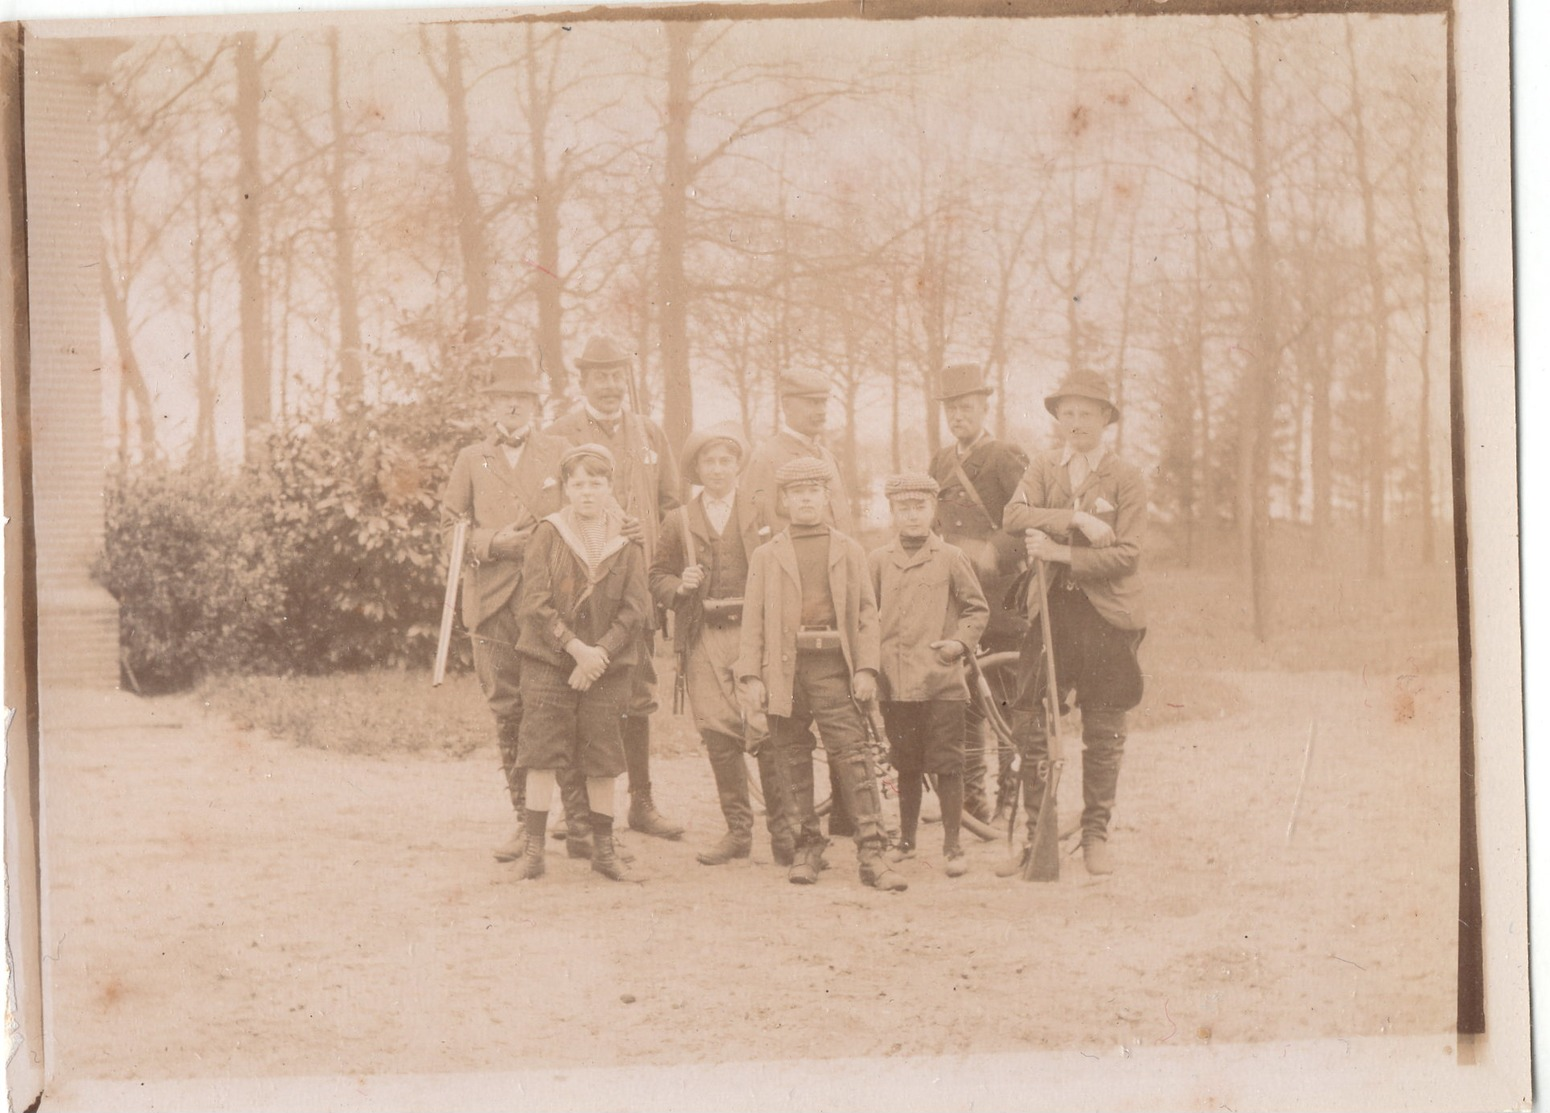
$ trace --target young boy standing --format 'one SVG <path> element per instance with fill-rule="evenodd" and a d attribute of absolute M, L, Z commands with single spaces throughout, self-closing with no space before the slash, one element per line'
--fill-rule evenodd
<path fill-rule="evenodd" d="M 796 861 L 788 876 L 793 884 L 813 884 L 818 880 L 825 845 L 815 808 L 811 727 L 816 723 L 841 791 L 853 814 L 862 883 L 892 892 L 908 888 L 904 878 L 887 866 L 877 786 L 861 706 L 875 699 L 880 648 L 877 609 L 862 547 L 825 523 L 832 470 L 826 461 L 805 456 L 783 464 L 774 476 L 791 524 L 753 554 L 748 577 L 737 671 L 744 708 L 751 714 L 767 710 L 776 757 L 790 793 L 788 815 L 797 833 Z"/>
<path fill-rule="evenodd" d="M 574 771 L 584 776 L 593 844 L 592 869 L 613 880 L 630 880 L 612 839 L 615 779 L 627 769 L 620 724 L 629 706 L 633 674 L 650 605 L 643 554 L 622 532 L 623 516 L 612 499 L 613 455 L 604 445 L 586 444 L 568 449 L 560 460 L 560 478 L 569 504 L 537 525 L 527 549 L 517 648 L 522 655 L 521 687 L 525 711 L 519 743 L 519 764 L 527 770 L 526 842 L 520 869 L 522 879 L 536 879 L 544 874 L 544 838 L 558 775 Z"/>
<path fill-rule="evenodd" d="M 925 774 L 935 774 L 942 812 L 944 868 L 949 877 L 960 877 L 968 868 L 959 837 L 964 800 L 965 716 L 969 695 L 963 664 L 964 655 L 972 653 L 988 622 L 989 608 L 968 556 L 931 531 L 937 512 L 938 483 L 928 475 L 891 476 L 885 486 L 896 532 L 893 541 L 869 554 L 869 570 L 880 613 L 880 687 L 881 707 L 899 781 L 901 840 L 894 856 L 897 861 L 914 855 Z"/>
<path fill-rule="evenodd" d="M 736 671 L 749 565 L 761 541 L 754 509 L 738 488 L 739 473 L 748 449 L 737 423 L 727 422 L 692 432 L 682 452 L 684 486 L 701 485 L 701 493 L 666 515 L 649 578 L 656 604 L 675 611 L 674 637 L 685 673 L 688 702 L 709 758 L 728 832 L 713 846 L 696 855 L 700 864 L 717 865 L 751 856 L 753 822 L 744 752 L 756 753 L 775 863 L 789 867 L 794 862 L 794 839 L 788 828 L 782 783 L 762 724 L 745 723 L 738 701 Z"/>
<path fill-rule="evenodd" d="M 1114 870 L 1107 838 L 1125 740 L 1126 712 L 1139 703 L 1144 689 L 1137 653 L 1146 628 L 1140 567 L 1147 512 L 1147 492 L 1139 469 L 1120 460 L 1104 443 L 1104 431 L 1120 416 L 1104 379 L 1093 372 L 1074 371 L 1044 400 L 1065 445 L 1035 457 L 1003 517 L 1007 530 L 1026 530 L 1028 558 L 1049 563 L 1049 617 L 1062 698 L 1074 688 L 1082 714 L 1082 848 L 1087 872 L 1100 876 Z M 1023 756 L 1022 777 L 1031 843 L 1043 794 L 1048 753 L 1045 714 L 1045 658 L 1038 591 L 1029 592 L 1030 625 L 1021 653 L 1019 691 L 1014 704 L 1014 733 Z M 1019 872 L 1015 860 L 997 870 L 1002 876 Z"/>

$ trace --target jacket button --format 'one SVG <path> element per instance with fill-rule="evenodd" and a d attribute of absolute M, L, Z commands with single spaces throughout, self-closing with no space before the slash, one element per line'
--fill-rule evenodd
<path fill-rule="evenodd" d="M 789 655 L 783 653 L 781 658 L 782 662 L 789 662 Z"/>

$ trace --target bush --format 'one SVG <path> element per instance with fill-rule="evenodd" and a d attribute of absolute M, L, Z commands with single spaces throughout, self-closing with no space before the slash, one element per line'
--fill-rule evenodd
<path fill-rule="evenodd" d="M 181 688 L 211 673 L 315 673 L 382 665 L 424 665 L 433 657 L 444 587 L 437 503 L 457 448 L 473 438 L 463 407 L 443 400 L 352 409 L 334 422 L 273 432 L 256 447 L 251 460 L 232 474 L 197 464 L 178 469 L 145 466 L 119 474 L 110 482 L 105 547 L 98 576 L 122 607 L 122 641 L 135 678 L 144 689 Z"/>

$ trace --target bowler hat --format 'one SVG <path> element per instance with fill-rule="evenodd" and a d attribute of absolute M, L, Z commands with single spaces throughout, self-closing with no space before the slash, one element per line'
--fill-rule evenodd
<path fill-rule="evenodd" d="M 943 368 L 940 373 L 937 400 L 943 402 L 967 395 L 992 393 L 993 388 L 985 383 L 983 369 L 979 364 L 955 364 Z"/>
<path fill-rule="evenodd" d="M 1109 411 L 1107 423 L 1111 424 L 1119 419 L 1119 410 L 1113 401 L 1108 381 L 1096 372 L 1079 370 L 1070 372 L 1057 388 L 1045 397 L 1045 408 L 1055 416 L 1060 399 L 1067 397 L 1081 397 L 1098 401 L 1106 405 Z"/>
<path fill-rule="evenodd" d="M 574 361 L 576 367 L 582 371 L 628 364 L 632 357 L 612 336 L 600 334 L 590 338 L 580 356 L 576 357 Z"/>
<path fill-rule="evenodd" d="M 497 356 L 491 362 L 486 380 L 478 389 L 478 393 L 501 393 L 543 395 L 543 385 L 530 359 L 524 356 Z"/>
<path fill-rule="evenodd" d="M 827 399 L 831 392 L 831 382 L 820 373 L 808 370 L 788 370 L 781 373 L 779 380 L 779 392 L 781 396 L 820 397 Z"/>
<path fill-rule="evenodd" d="M 700 452 L 713 443 L 730 443 L 736 450 L 740 459 L 746 461 L 748 454 L 748 446 L 742 434 L 741 426 L 735 421 L 725 421 L 692 431 L 684 443 L 681 458 L 681 468 L 685 481 L 692 484 L 700 482 L 697 463 Z"/>

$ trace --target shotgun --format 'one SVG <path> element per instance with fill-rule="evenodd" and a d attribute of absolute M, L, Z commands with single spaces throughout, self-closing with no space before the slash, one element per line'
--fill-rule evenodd
<path fill-rule="evenodd" d="M 689 623 L 683 622 L 683 616 L 675 612 L 673 635 L 675 645 L 676 673 L 674 684 L 673 714 L 684 714 L 687 698 L 687 678 L 689 651 Z M 697 565 L 696 552 L 688 518 L 688 503 L 681 508 L 682 539 L 685 547 L 685 568 Z"/>
<path fill-rule="evenodd" d="M 1045 560 L 1035 560 L 1036 582 L 1041 605 L 1040 614 L 1046 681 L 1046 690 L 1044 700 L 1047 743 L 1047 756 L 1040 770 L 1044 785 L 1032 843 L 1021 876 L 1024 881 L 1059 881 L 1059 836 L 1057 810 L 1057 792 L 1064 759 L 1061 731 L 1061 704 L 1049 611 L 1048 579 Z"/>
<path fill-rule="evenodd" d="M 469 523 L 468 518 L 458 519 L 453 531 L 445 595 L 432 680 L 433 686 L 438 686 L 444 681 L 448 662 L 462 567 L 464 561 Z"/>

